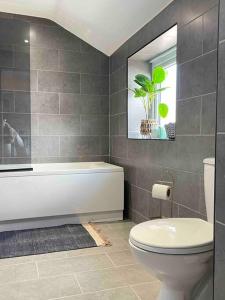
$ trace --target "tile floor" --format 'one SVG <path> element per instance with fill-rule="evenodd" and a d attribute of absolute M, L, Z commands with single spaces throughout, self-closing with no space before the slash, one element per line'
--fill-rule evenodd
<path fill-rule="evenodd" d="M 102 247 L 77 250 L 40 255 L 0 260 L 0 300 L 87 300 L 156 300 L 159 289 L 159 282 L 153 277 L 145 272 L 140 265 L 138 265 L 131 255 L 128 243 L 128 237 L 129 231 L 134 224 L 131 222 L 115 222 L 111 223 L 98 224 L 97 227 L 101 229 L 105 236 L 109 238 L 113 245 L 110 247 Z"/>

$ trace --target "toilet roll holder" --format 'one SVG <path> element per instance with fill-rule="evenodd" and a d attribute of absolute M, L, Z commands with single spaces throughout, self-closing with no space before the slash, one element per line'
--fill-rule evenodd
<path fill-rule="evenodd" d="M 170 212 L 172 218 L 173 216 L 173 189 L 175 185 L 175 180 L 173 175 L 169 170 L 165 170 L 166 175 L 168 176 L 168 180 L 159 180 L 156 182 L 159 184 L 163 184 L 168 185 L 172 188 L 169 191 L 170 194 L 166 195 L 169 196 L 170 196 L 171 207 Z M 160 202 L 160 216 L 163 217 L 162 214 L 162 202 Z M 165 201 L 167 200 L 163 200 L 161 201 Z M 163 179 L 163 176 L 161 176 L 162 178 Z"/>
<path fill-rule="evenodd" d="M 166 175 L 167 175 L 169 180 L 159 180 L 156 182 L 160 184 L 165 184 L 170 186 L 172 189 L 175 185 L 175 180 L 173 175 L 169 170 L 165 170 Z M 161 176 L 162 178 L 163 179 L 163 176 Z"/>

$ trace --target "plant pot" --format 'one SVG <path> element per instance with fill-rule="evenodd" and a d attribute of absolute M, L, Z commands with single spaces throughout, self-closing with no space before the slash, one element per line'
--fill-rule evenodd
<path fill-rule="evenodd" d="M 140 130 L 140 134 L 144 136 L 151 136 L 152 132 L 152 127 L 155 125 L 157 125 L 157 122 L 155 120 L 151 120 L 147 119 L 145 120 L 141 120 Z"/>

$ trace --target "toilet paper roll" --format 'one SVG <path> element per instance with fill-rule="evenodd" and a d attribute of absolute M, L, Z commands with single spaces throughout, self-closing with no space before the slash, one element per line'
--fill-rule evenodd
<path fill-rule="evenodd" d="M 154 184 L 152 188 L 152 197 L 157 199 L 168 200 L 171 198 L 171 187 L 167 185 L 159 184 Z"/>

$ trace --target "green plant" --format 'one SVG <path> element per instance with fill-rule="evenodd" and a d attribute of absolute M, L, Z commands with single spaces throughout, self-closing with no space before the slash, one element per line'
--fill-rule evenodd
<path fill-rule="evenodd" d="M 146 119 L 150 119 L 150 110 L 153 102 L 158 94 L 159 94 L 166 89 L 167 89 L 167 87 L 161 88 L 160 85 L 165 81 L 167 74 L 167 73 L 163 67 L 159 66 L 158 66 L 153 69 L 151 78 L 146 76 L 147 75 L 140 74 L 136 74 L 134 82 L 141 87 L 135 89 L 130 91 L 133 91 L 135 99 L 136 98 L 140 98 L 143 103 L 144 108 L 146 115 Z M 158 112 L 160 116 L 160 117 L 165 118 L 168 114 L 169 109 L 167 104 L 163 103 L 159 103 L 158 108 Z"/>

